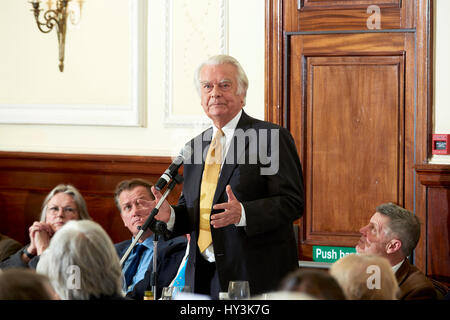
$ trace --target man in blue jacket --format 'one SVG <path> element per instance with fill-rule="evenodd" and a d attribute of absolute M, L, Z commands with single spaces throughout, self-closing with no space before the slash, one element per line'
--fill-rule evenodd
<path fill-rule="evenodd" d="M 139 232 L 139 227 L 143 225 L 152 211 L 147 208 L 143 208 L 139 200 L 153 201 L 155 206 L 156 202 L 151 191 L 152 185 L 147 181 L 140 179 L 124 180 L 117 185 L 115 193 L 115 202 L 120 212 L 122 220 L 131 233 L 133 238 L 114 245 L 121 259 Z M 154 244 L 153 246 L 154 235 L 150 228 L 140 236 L 141 237 L 123 264 L 122 268 L 125 282 L 124 290 L 129 298 L 138 300 L 142 300 L 146 290 L 152 290 L 152 285 L 151 280 L 153 272 Z M 162 288 L 169 285 L 176 275 L 177 271 L 185 253 L 187 242 L 186 237 L 181 236 L 166 241 L 161 236 L 158 240 L 157 273 L 157 297 L 160 297 Z"/>

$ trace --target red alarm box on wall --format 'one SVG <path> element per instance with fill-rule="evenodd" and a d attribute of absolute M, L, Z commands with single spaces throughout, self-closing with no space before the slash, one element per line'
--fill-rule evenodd
<path fill-rule="evenodd" d="M 450 153 L 450 149 L 449 145 L 450 139 L 450 134 L 433 134 L 432 143 L 432 154 L 445 155 L 449 155 Z"/>

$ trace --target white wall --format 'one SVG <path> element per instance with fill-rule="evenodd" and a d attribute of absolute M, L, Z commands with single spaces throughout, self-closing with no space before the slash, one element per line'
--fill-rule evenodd
<path fill-rule="evenodd" d="M 197 63 L 205 57 L 223 50 L 236 57 L 247 71 L 250 81 L 246 110 L 250 115 L 263 119 L 264 112 L 264 0 L 152 0 L 147 2 L 148 9 L 143 26 L 146 31 L 145 45 L 139 49 L 145 54 L 147 64 L 139 62 L 139 68 L 144 76 L 141 126 L 131 126 L 36 124 L 5 124 L 0 117 L 0 151 L 15 151 L 139 155 L 175 155 L 183 143 L 204 128 L 205 122 L 197 96 L 192 86 L 192 73 Z M 43 119 L 55 117 L 60 103 L 71 108 L 65 118 L 70 122 L 77 112 L 88 112 L 85 120 L 99 121 L 102 116 L 90 116 L 92 109 L 100 107 L 104 115 L 112 114 L 122 106 L 127 106 L 132 98 L 130 67 L 130 11 L 129 0 L 85 0 L 81 24 L 68 30 L 64 74 L 58 71 L 57 41 L 55 31 L 44 35 L 37 30 L 28 0 L 3 0 L 0 15 L 0 37 L 2 44 L 0 55 L 0 105 L 15 110 L 25 106 L 27 111 L 36 108 Z M 450 46 L 450 22 L 447 17 L 450 10 L 450 0 L 436 0 L 435 96 L 433 109 L 434 133 L 450 133 L 450 91 L 448 85 Z M 430 163 L 450 163 L 450 156 L 432 156 Z M 171 69 L 167 62 L 169 51 L 173 53 L 174 62 Z M 168 3 L 172 4 L 173 20 L 166 13 Z"/>
<path fill-rule="evenodd" d="M 0 13 L 0 38 L 4 49 L 0 53 L 0 108 L 13 111 L 25 108 L 31 112 L 42 111 L 26 123 L 5 124 L 0 118 L 0 151 L 12 151 L 140 155 L 176 155 L 184 143 L 205 127 L 206 120 L 202 113 L 199 99 L 193 87 L 193 71 L 198 62 L 213 54 L 226 53 L 233 55 L 240 61 L 247 73 L 250 81 L 246 110 L 251 115 L 261 119 L 264 117 L 264 0 L 147 0 L 148 13 L 142 26 L 146 27 L 146 45 L 139 48 L 145 55 L 147 63 L 139 62 L 139 71 L 144 70 L 143 93 L 143 118 L 140 125 L 81 125 L 35 124 L 29 123 L 43 114 L 49 118 L 56 117 L 57 105 L 70 106 L 73 113 L 80 112 L 85 115 L 86 122 L 101 120 L 97 114 L 90 116 L 92 109 L 100 108 L 105 116 L 122 107 L 126 109 L 132 99 L 133 83 L 129 71 L 131 63 L 130 40 L 133 36 L 130 32 L 131 21 L 129 0 L 84 0 L 81 24 L 67 31 L 65 66 L 65 71 L 61 74 L 58 69 L 57 43 L 55 31 L 45 34 L 38 32 L 27 0 L 2 0 L 2 9 Z M 66 118 L 69 122 L 73 115 L 69 112 Z"/>
<path fill-rule="evenodd" d="M 435 0 L 435 43 L 434 89 L 433 124 L 433 133 L 440 134 L 450 134 L 450 87 L 449 83 L 450 67 L 450 21 L 449 17 L 450 11 L 450 1 L 446 0 Z M 437 163 L 450 164 L 450 155 L 433 155 L 430 161 L 432 163 Z"/>

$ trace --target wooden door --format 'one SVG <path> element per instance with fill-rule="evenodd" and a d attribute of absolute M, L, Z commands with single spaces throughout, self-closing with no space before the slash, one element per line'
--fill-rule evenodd
<path fill-rule="evenodd" d="M 367 224 L 377 205 L 386 202 L 394 202 L 415 212 L 420 194 L 414 169 L 417 159 L 426 158 L 426 122 L 418 119 L 418 114 L 426 114 L 426 103 L 419 99 L 418 88 L 422 88 L 424 65 L 417 62 L 423 52 L 419 47 L 418 26 L 424 24 L 418 17 L 423 13 L 425 1 L 373 1 L 281 0 L 267 2 L 267 11 L 271 18 L 267 26 L 267 54 L 266 83 L 267 119 L 288 127 L 294 137 L 302 162 L 305 180 L 306 204 L 304 215 L 299 222 L 299 255 L 301 260 L 311 260 L 313 245 L 342 246 L 354 247 L 360 236 L 359 229 Z"/>
<path fill-rule="evenodd" d="M 290 38 L 289 115 L 288 123 L 301 151 L 305 176 L 306 204 L 305 216 L 302 222 L 301 259 L 310 259 L 311 245 L 354 246 L 359 238 L 359 228 L 366 225 L 377 204 L 392 201 L 405 206 L 405 180 L 408 174 L 404 169 L 406 163 L 413 161 L 411 152 L 407 153 L 405 138 L 405 123 L 412 121 L 413 109 L 405 110 L 405 92 L 411 92 L 412 84 L 405 77 L 405 66 L 413 64 L 406 52 L 413 48 L 414 40 L 411 34 L 372 34 L 363 37 L 359 34 L 307 35 L 295 35 Z M 320 54 L 316 51 L 320 46 Z"/>

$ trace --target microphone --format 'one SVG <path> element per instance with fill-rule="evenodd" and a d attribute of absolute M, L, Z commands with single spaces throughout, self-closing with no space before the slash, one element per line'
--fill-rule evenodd
<path fill-rule="evenodd" d="M 178 156 L 176 157 L 168 168 L 162 175 L 157 182 L 155 186 L 156 190 L 160 191 L 171 179 L 175 177 L 177 173 L 180 166 L 181 166 L 187 157 L 188 159 L 191 155 L 191 150 L 190 146 L 186 145 L 185 145 Z"/>

